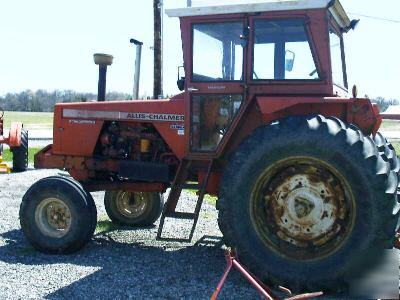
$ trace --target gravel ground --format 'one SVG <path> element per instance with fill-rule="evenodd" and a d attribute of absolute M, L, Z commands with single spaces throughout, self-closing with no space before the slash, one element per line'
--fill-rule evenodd
<path fill-rule="evenodd" d="M 38 179 L 59 173 L 59 171 L 39 170 L 30 169 L 26 172 L 5 175 L 0 173 L 0 299 L 35 299 L 39 298 L 58 299 L 70 298 L 89 299 L 97 298 L 104 299 L 209 299 L 225 268 L 225 263 L 221 235 L 216 222 L 217 212 L 213 206 L 205 201 L 192 244 L 179 244 L 155 241 L 158 222 L 154 227 L 141 229 L 122 228 L 108 232 L 97 233 L 86 247 L 75 254 L 64 256 L 45 255 L 35 251 L 26 240 L 20 228 L 18 216 L 20 202 L 25 191 Z M 224 286 L 219 299 L 259 299 L 258 293 L 234 270 Z M 186 221 L 166 220 L 166 235 L 184 234 L 183 227 L 189 229 L 190 224 Z M 92 193 L 98 209 L 98 221 L 107 222 L 107 218 L 103 204 L 103 193 Z M 195 198 L 192 194 L 184 194 L 180 209 L 187 211 L 193 210 Z M 398 260 L 398 250 L 395 254 Z"/>
<path fill-rule="evenodd" d="M 128 298 L 139 299 L 147 298 L 154 299 L 209 299 L 225 268 L 225 262 L 220 232 L 216 222 L 217 212 L 213 206 L 205 202 L 192 244 L 176 244 L 155 241 L 157 226 L 143 229 L 122 228 L 111 232 L 97 234 L 87 246 L 76 254 L 61 256 L 46 255 L 35 251 L 26 240 L 20 228 L 18 214 L 20 202 L 23 195 L 31 184 L 41 178 L 57 174 L 59 171 L 37 170 L 30 170 L 24 173 L 0 175 L 0 299 L 20 299 L 41 298 L 58 299 L 62 298 L 83 299 L 89 298 L 114 299 Z M 258 298 L 257 294 L 240 275 L 233 271 L 221 293 L 221 299 Z M 173 235 L 181 231 L 180 227 L 190 227 L 186 220 L 181 223 L 167 219 L 166 235 Z M 103 221 L 107 219 L 103 204 L 103 193 L 92 193 L 98 209 L 98 219 Z M 195 197 L 186 193 L 182 200 L 182 209 L 189 210 L 194 206 Z"/>

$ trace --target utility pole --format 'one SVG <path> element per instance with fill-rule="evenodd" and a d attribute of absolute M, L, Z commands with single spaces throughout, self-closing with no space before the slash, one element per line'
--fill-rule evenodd
<path fill-rule="evenodd" d="M 154 84 L 153 95 L 154 99 L 158 99 L 163 93 L 162 84 L 162 21 L 161 17 L 162 9 L 162 0 L 153 0 L 154 20 Z"/>

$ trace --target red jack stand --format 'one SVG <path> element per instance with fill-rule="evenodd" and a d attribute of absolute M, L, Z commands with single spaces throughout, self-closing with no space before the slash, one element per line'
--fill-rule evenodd
<path fill-rule="evenodd" d="M 264 284 L 252 274 L 244 267 L 240 264 L 236 257 L 233 255 L 231 251 L 227 250 L 226 249 L 225 254 L 227 262 L 227 266 L 225 271 L 218 285 L 211 298 L 211 300 L 216 300 L 225 282 L 230 271 L 234 267 L 241 273 L 260 294 L 264 298 L 270 300 L 276 300 L 281 299 L 273 294 L 272 290 Z M 279 287 L 280 290 L 287 293 L 289 298 L 284 299 L 288 300 L 309 299 L 323 295 L 323 292 L 308 293 L 294 296 L 290 290 L 283 287 Z"/>
<path fill-rule="evenodd" d="M 395 248 L 400 250 L 400 230 L 399 228 L 398 232 L 397 232 L 395 237 L 396 239 L 394 243 L 394 248 Z"/>

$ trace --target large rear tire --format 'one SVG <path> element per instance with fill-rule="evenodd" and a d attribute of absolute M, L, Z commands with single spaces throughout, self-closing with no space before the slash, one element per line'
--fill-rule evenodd
<path fill-rule="evenodd" d="M 291 117 L 269 126 L 259 128 L 239 146 L 225 170 L 221 184 L 220 195 L 217 205 L 219 212 L 218 222 L 227 245 L 235 249 L 239 257 L 251 271 L 264 280 L 269 279 L 278 284 L 285 285 L 301 290 L 336 289 L 347 279 L 364 271 L 363 266 L 371 265 L 376 254 L 393 241 L 396 226 L 386 220 L 397 218 L 398 209 L 397 194 L 398 176 L 381 156 L 373 140 L 364 136 L 355 126 L 348 126 L 336 118 L 308 117 Z"/>
<path fill-rule="evenodd" d="M 151 225 L 160 217 L 163 207 L 163 199 L 159 193 L 153 192 L 134 192 L 124 191 L 106 191 L 104 201 L 106 211 L 110 219 L 116 224 L 128 226 L 147 226 Z"/>
<path fill-rule="evenodd" d="M 21 227 L 28 241 L 38 250 L 45 253 L 56 254 L 66 254 L 75 252 L 81 248 L 89 241 L 93 234 L 96 226 L 97 218 L 97 211 L 92 197 L 77 183 L 70 179 L 64 177 L 54 176 L 46 178 L 40 180 L 30 187 L 23 198 L 20 209 L 20 219 Z"/>
<path fill-rule="evenodd" d="M 28 166 L 28 132 L 24 129 L 22 127 L 21 136 L 21 142 L 20 146 L 16 147 L 13 147 L 10 149 L 13 154 L 13 171 L 16 172 L 21 172 L 26 170 Z"/>

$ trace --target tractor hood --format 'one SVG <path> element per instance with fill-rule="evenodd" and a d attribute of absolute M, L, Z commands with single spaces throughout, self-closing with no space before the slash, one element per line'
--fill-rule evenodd
<path fill-rule="evenodd" d="M 171 126 L 184 125 L 184 110 L 183 99 L 174 99 L 154 100 L 145 100 L 98 102 L 56 104 L 54 112 L 53 145 L 52 154 L 65 154 L 72 155 L 91 156 L 103 126 L 104 122 L 111 121 L 143 123 L 152 124 L 158 131 L 162 135 L 166 135 L 171 130 Z M 184 149 L 180 143 L 176 143 L 178 147 Z M 183 136 L 179 136 L 183 141 Z"/>

